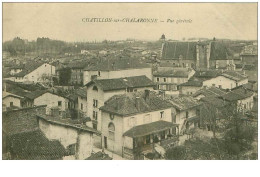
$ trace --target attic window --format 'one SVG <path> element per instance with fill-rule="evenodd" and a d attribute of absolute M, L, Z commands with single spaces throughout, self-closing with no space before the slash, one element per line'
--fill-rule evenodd
<path fill-rule="evenodd" d="M 98 90 L 97 86 L 93 86 L 93 90 L 98 91 Z"/>

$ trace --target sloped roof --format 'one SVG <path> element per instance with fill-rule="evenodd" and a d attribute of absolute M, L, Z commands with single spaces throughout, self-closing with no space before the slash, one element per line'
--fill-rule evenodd
<path fill-rule="evenodd" d="M 178 125 L 179 124 L 174 124 L 171 122 L 164 121 L 160 120 L 162 121 L 158 121 L 150 123 L 137 126 L 134 127 L 124 133 L 123 136 L 126 136 L 134 138 L 136 137 L 140 137 L 148 135 L 159 132 L 166 130 L 173 127 L 177 127 Z"/>
<path fill-rule="evenodd" d="M 213 96 L 207 96 L 200 99 L 200 100 L 207 103 L 207 104 L 211 104 L 217 107 L 218 108 L 226 106 L 228 103 L 223 100 L 223 99 Z"/>
<path fill-rule="evenodd" d="M 93 84 L 94 83 L 101 87 L 104 91 L 116 90 L 129 88 L 148 87 L 155 86 L 155 83 L 149 79 L 149 78 L 144 75 L 142 76 L 138 76 L 121 78 L 111 79 L 93 80 L 86 84 L 86 86 L 89 86 Z"/>
<path fill-rule="evenodd" d="M 10 96 L 17 98 L 23 99 L 21 98 L 24 98 L 18 95 L 13 94 L 5 91 L 2 92 L 2 97 L 3 99 Z"/>
<path fill-rule="evenodd" d="M 127 69 L 136 68 L 150 68 L 150 66 L 146 63 L 138 59 L 127 57 L 129 56 L 123 56 L 122 58 L 119 56 L 115 56 L 112 58 L 103 58 L 99 63 L 89 66 L 84 69 L 86 71 L 110 71 Z"/>
<path fill-rule="evenodd" d="M 65 98 L 69 99 L 69 97 L 64 95 L 53 92 L 47 89 L 45 90 L 38 90 L 30 92 L 29 92 L 23 96 L 32 100 L 34 100 L 36 98 L 37 98 L 42 95 L 46 93 L 48 93 L 59 96 Z"/>
<path fill-rule="evenodd" d="M 247 77 L 235 71 L 226 71 L 222 74 L 221 75 L 223 76 L 236 81 L 240 81 L 246 79 L 247 79 Z"/>
<path fill-rule="evenodd" d="M 174 107 L 179 110 L 186 110 L 200 105 L 200 103 L 192 97 L 188 96 L 184 96 L 184 97 L 173 98 L 168 100 L 172 105 Z"/>
<path fill-rule="evenodd" d="M 33 131 L 38 128 L 38 124 L 36 118 L 36 112 L 39 113 L 39 111 L 44 111 L 45 113 L 45 107 L 47 106 L 38 106 L 36 107 L 24 108 L 22 109 L 4 112 L 3 113 L 3 118 L 2 123 L 3 123 L 2 127 L 4 132 L 8 135 L 16 134 L 19 133 L 24 132 Z M 27 113 L 26 116 L 25 115 L 24 117 L 25 113 Z"/>
<path fill-rule="evenodd" d="M 43 62 L 27 62 L 24 66 L 23 70 L 20 72 L 16 74 L 14 74 L 14 77 L 23 77 L 33 71 L 45 63 Z"/>
<path fill-rule="evenodd" d="M 39 114 L 38 113 L 37 118 L 42 119 L 49 123 L 58 125 L 66 127 L 68 127 L 79 130 L 84 131 L 91 133 L 100 134 L 100 132 L 92 128 L 87 126 L 81 122 L 76 121 L 69 119 L 62 119 L 58 117 L 51 116 L 47 115 Z M 83 119 L 82 120 L 83 122 Z"/>
<path fill-rule="evenodd" d="M 87 92 L 85 88 L 80 88 L 75 90 L 76 95 L 83 97 L 87 97 Z"/>
<path fill-rule="evenodd" d="M 244 99 L 244 96 L 243 96 L 239 94 L 233 93 L 235 92 L 229 92 L 226 94 L 221 96 L 221 98 L 222 98 L 228 101 L 235 101 L 239 100 Z"/>
<path fill-rule="evenodd" d="M 180 86 L 191 86 L 198 87 L 202 87 L 203 83 L 200 81 L 190 81 L 180 84 Z"/>
<path fill-rule="evenodd" d="M 164 70 L 156 71 L 152 74 L 155 76 L 168 77 L 175 77 L 184 78 L 188 78 L 189 74 L 189 71 L 187 70 L 178 70 L 172 69 L 170 70 Z"/>
<path fill-rule="evenodd" d="M 196 58 L 196 46 L 197 42 L 167 42 L 163 45 L 162 54 L 162 59 L 179 59 L 180 56 L 182 56 L 184 60 L 195 60 Z"/>
<path fill-rule="evenodd" d="M 67 154 L 65 149 L 58 140 L 52 141 L 48 140 L 44 134 L 38 129 L 37 130 L 16 134 L 9 137 L 8 138 L 8 144 L 11 144 L 10 148 L 13 154 L 17 155 L 16 160 L 20 159 L 25 160 L 45 160 L 60 159 Z"/>
<path fill-rule="evenodd" d="M 214 87 L 209 87 L 211 88 L 203 88 L 199 90 L 192 95 L 193 97 L 197 97 L 197 96 L 202 94 L 203 95 L 206 97 L 216 96 L 220 96 L 226 93 L 224 90 Z"/>
<path fill-rule="evenodd" d="M 224 99 L 228 101 L 235 101 L 240 100 L 253 96 L 253 92 L 245 88 L 241 87 L 238 88 L 233 90 L 221 96 Z"/>
<path fill-rule="evenodd" d="M 101 107 L 100 110 L 116 114 L 125 116 L 128 115 L 132 115 L 146 112 L 150 112 L 160 110 L 166 109 L 172 107 L 172 106 L 168 101 L 164 100 L 158 95 L 154 92 L 153 91 L 149 91 L 149 97 L 146 97 L 145 91 L 141 91 L 137 92 L 134 92 L 126 94 L 120 95 L 115 95 L 105 102 L 104 106 Z"/>
<path fill-rule="evenodd" d="M 25 97 L 33 100 L 34 99 L 48 92 L 48 90 L 35 90 L 37 91 L 33 91 L 26 94 Z"/>
<path fill-rule="evenodd" d="M 11 88 L 11 89 L 7 91 L 9 92 L 16 95 L 23 97 L 25 97 L 25 94 L 26 96 L 29 92 L 30 94 L 30 92 L 23 89 L 19 87 L 13 87 L 15 88 Z"/>
<path fill-rule="evenodd" d="M 219 70 L 200 70 L 196 71 L 193 77 L 202 78 L 213 78 L 221 74 L 221 71 Z"/>

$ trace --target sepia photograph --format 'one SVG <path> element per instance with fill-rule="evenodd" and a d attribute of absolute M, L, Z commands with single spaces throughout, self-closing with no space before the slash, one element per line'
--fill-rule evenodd
<path fill-rule="evenodd" d="M 2 2 L 2 160 L 258 160 L 258 2 L 214 3 L 162 3 L 156 2 L 136 3 L 102 2 L 98 3 L 88 2 L 35 2 Z"/>

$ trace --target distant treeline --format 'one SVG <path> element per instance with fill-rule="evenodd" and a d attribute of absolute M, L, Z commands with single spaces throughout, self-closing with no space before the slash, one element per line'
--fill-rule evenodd
<path fill-rule="evenodd" d="M 24 55 L 26 54 L 24 53 L 31 53 L 31 52 L 39 54 L 39 53 L 52 54 L 76 53 L 80 53 L 81 50 L 102 50 L 106 49 L 108 50 L 119 49 L 123 49 L 127 47 L 134 47 L 139 46 L 146 47 L 150 49 L 154 49 L 160 47 L 162 43 L 158 42 L 150 42 L 144 43 L 140 41 L 138 41 L 131 43 L 123 42 L 123 43 L 104 40 L 104 41 L 98 43 L 92 42 L 93 43 L 87 42 L 80 42 L 70 43 L 58 40 L 54 40 L 47 38 L 44 37 L 40 38 L 35 39 L 37 40 L 30 41 L 16 37 L 11 41 L 7 41 L 3 43 L 3 51 L 9 52 L 11 56 Z"/>

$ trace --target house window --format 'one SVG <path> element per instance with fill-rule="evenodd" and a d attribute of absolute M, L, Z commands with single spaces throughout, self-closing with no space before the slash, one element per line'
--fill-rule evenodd
<path fill-rule="evenodd" d="M 108 129 L 109 133 L 109 137 L 108 138 L 112 140 L 115 140 L 115 127 L 113 123 L 109 123 Z"/>
<path fill-rule="evenodd" d="M 13 102 L 10 102 L 10 107 L 14 106 L 13 105 Z"/>
<path fill-rule="evenodd" d="M 100 70 L 99 72 L 98 70 L 98 76 L 102 75 L 101 74 Z"/>
<path fill-rule="evenodd" d="M 98 100 L 93 99 L 93 107 L 97 108 L 98 106 Z"/>
<path fill-rule="evenodd" d="M 164 82 L 166 82 L 166 78 L 164 78 Z"/>
<path fill-rule="evenodd" d="M 160 118 L 163 119 L 164 117 L 164 111 L 161 111 L 160 114 Z"/>
<path fill-rule="evenodd" d="M 159 82 L 159 80 L 161 79 L 157 78 L 157 82 Z"/>
<path fill-rule="evenodd" d="M 96 131 L 97 129 L 97 123 L 93 123 L 93 127 Z"/>
<path fill-rule="evenodd" d="M 148 136 L 147 134 L 145 143 L 148 144 L 150 143 L 150 139 L 151 139 L 149 134 Z"/>
<path fill-rule="evenodd" d="M 76 144 L 73 144 L 69 145 L 66 149 L 66 153 L 68 156 L 71 155 L 75 155 L 76 153 Z"/>
<path fill-rule="evenodd" d="M 127 92 L 133 92 L 133 88 L 127 88 Z"/>
<path fill-rule="evenodd" d="M 187 110 L 186 112 L 186 118 L 190 117 L 189 116 L 189 112 Z"/>
<path fill-rule="evenodd" d="M 113 120 L 114 119 L 114 115 L 110 113 L 110 119 Z"/>
<path fill-rule="evenodd" d="M 58 101 L 58 106 L 62 106 L 62 101 Z"/>
<path fill-rule="evenodd" d="M 93 112 L 93 119 L 96 120 L 98 119 L 98 112 L 94 111 Z"/>
<path fill-rule="evenodd" d="M 81 103 L 81 110 L 83 110 L 83 103 Z"/>
<path fill-rule="evenodd" d="M 93 86 L 93 90 L 98 91 L 98 90 L 97 86 Z"/>
<path fill-rule="evenodd" d="M 219 85 L 220 90 L 222 87 L 222 85 Z"/>

